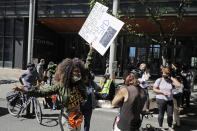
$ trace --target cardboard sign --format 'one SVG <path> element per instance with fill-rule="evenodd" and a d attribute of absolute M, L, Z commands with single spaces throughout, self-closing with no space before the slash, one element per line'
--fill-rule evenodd
<path fill-rule="evenodd" d="M 90 13 L 82 27 L 79 32 L 79 35 L 89 43 L 92 43 L 95 38 L 98 34 L 98 27 L 100 19 L 103 15 L 108 9 L 109 8 L 97 2 L 96 3 Z"/>
<path fill-rule="evenodd" d="M 104 55 L 107 50 L 117 35 L 124 24 L 123 22 L 114 17 L 107 13 L 106 12 L 108 8 L 105 6 L 97 2 L 90 13 L 84 24 L 79 32 L 79 35 L 87 41 L 88 43 L 92 43 L 93 47 L 102 55 Z"/>
<path fill-rule="evenodd" d="M 101 21 L 99 28 L 97 37 L 96 38 L 92 43 L 93 47 L 102 55 L 104 55 L 107 50 L 110 46 L 113 41 L 121 29 L 124 24 L 123 22 L 112 16 L 106 13 L 105 13 L 102 18 Z"/>

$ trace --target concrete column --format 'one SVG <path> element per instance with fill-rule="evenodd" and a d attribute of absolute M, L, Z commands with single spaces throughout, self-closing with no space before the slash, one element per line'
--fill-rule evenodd
<path fill-rule="evenodd" d="M 29 63 L 33 61 L 32 59 L 33 57 L 33 46 L 34 32 L 35 18 L 35 0 L 30 0 L 29 9 L 29 23 L 28 38 L 28 54 L 27 63 Z"/>
<path fill-rule="evenodd" d="M 109 68 L 110 78 L 114 79 L 115 77 L 115 73 L 117 66 L 117 61 L 115 61 L 116 59 L 116 52 L 117 44 L 116 46 L 117 42 L 117 40 L 115 37 L 115 39 L 112 43 L 110 47 L 110 51 L 109 64 Z M 115 15 L 117 14 L 119 4 L 119 0 L 113 0 L 113 7 L 112 14 Z"/>

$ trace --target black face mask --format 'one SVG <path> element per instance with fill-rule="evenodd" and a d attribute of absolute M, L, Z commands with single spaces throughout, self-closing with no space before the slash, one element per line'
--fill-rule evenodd
<path fill-rule="evenodd" d="M 171 78 L 167 75 L 163 75 L 161 76 L 165 79 L 169 79 Z"/>
<path fill-rule="evenodd" d="M 143 74 L 145 71 L 145 69 L 140 70 L 142 71 Z"/>

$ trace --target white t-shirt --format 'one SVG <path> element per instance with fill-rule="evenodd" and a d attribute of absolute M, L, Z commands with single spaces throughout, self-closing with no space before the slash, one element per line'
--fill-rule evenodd
<path fill-rule="evenodd" d="M 144 74 L 143 72 L 142 78 L 137 79 L 140 81 L 140 85 L 142 88 L 146 88 L 147 86 L 147 80 L 149 79 L 150 75 L 150 74 L 145 72 Z"/>
<path fill-rule="evenodd" d="M 159 78 L 155 81 L 154 86 L 155 87 L 159 87 L 160 92 L 161 91 L 168 92 L 169 94 L 170 95 L 166 96 L 162 94 L 156 94 L 156 98 L 159 99 L 163 99 L 167 101 L 168 101 L 173 99 L 172 90 L 173 87 L 171 83 L 168 82 L 161 78 Z"/>

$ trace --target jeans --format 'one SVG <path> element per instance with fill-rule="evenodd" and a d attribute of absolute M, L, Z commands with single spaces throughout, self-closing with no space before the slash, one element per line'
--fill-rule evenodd
<path fill-rule="evenodd" d="M 165 110 L 167 113 L 167 122 L 169 127 L 172 127 L 173 117 L 173 103 L 172 99 L 171 101 L 166 101 L 162 99 L 156 99 L 156 100 L 158 107 L 159 112 L 158 117 L 158 122 L 160 127 L 162 127 L 163 123 L 164 116 Z"/>
<path fill-rule="evenodd" d="M 81 110 L 84 116 L 84 131 L 89 131 L 91 118 L 92 114 L 92 108 L 86 109 L 85 108 L 81 108 Z"/>
<path fill-rule="evenodd" d="M 145 90 L 145 94 L 147 98 L 145 103 L 146 107 L 146 109 L 149 109 L 150 103 L 149 97 L 148 88 L 143 89 Z"/>
<path fill-rule="evenodd" d="M 187 108 L 188 107 L 190 106 L 190 102 L 191 92 L 190 90 L 186 91 L 183 91 L 182 100 L 182 106 L 186 103 Z M 186 102 L 184 100 L 186 99 Z"/>

